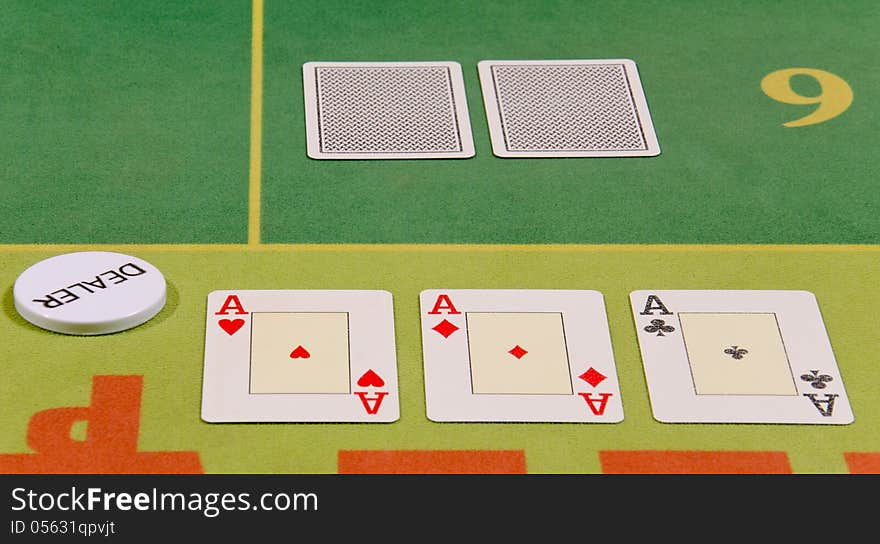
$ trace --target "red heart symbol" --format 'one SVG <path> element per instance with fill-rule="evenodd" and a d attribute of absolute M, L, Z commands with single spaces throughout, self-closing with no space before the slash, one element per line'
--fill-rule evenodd
<path fill-rule="evenodd" d="M 310 354 L 303 346 L 299 345 L 298 347 L 293 350 L 290 354 L 290 358 L 294 359 L 299 358 L 309 358 Z"/>
<path fill-rule="evenodd" d="M 231 336 L 241 328 L 245 323 L 244 319 L 237 318 L 239 319 L 223 319 L 219 320 L 218 324 L 225 332 Z"/>
<path fill-rule="evenodd" d="M 379 387 L 383 386 L 385 383 L 383 379 L 371 369 L 368 369 L 357 381 L 357 385 L 364 387 L 370 386 Z"/>

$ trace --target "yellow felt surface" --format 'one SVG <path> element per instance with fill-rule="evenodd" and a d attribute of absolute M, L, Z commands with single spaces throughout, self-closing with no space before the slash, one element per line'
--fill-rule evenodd
<path fill-rule="evenodd" d="M 185 249 L 127 248 L 161 269 L 169 282 L 169 303 L 155 319 L 136 329 L 102 337 L 71 337 L 43 331 L 23 321 L 12 307 L 11 286 L 20 271 L 54 251 L 37 248 L 4 252 L 0 267 L 0 280 L 8 287 L 3 297 L 0 396 L 3 400 L 0 453 L 27 452 L 27 422 L 35 412 L 55 407 L 87 405 L 93 375 L 142 375 L 144 379 L 139 445 L 142 451 L 197 450 L 207 472 L 336 472 L 339 450 L 407 449 L 453 449 L 524 450 L 529 472 L 599 473 L 599 451 L 662 449 L 784 451 L 796 472 L 847 472 L 844 452 L 880 452 L 880 401 L 873 391 L 878 378 L 875 310 L 880 303 L 872 278 L 880 263 L 880 252 L 872 246 L 836 249 L 803 247 L 758 248 L 571 246 L 557 248 L 420 246 L 334 248 L 306 246 L 244 248 L 196 246 Z M 844 426 L 687 424 L 660 424 L 652 418 L 628 297 L 629 291 L 654 287 L 682 289 L 805 289 L 816 294 L 855 415 L 855 423 Z M 605 297 L 625 416 L 623 423 L 609 425 L 557 424 L 436 424 L 425 417 L 418 297 L 420 290 L 439 287 L 596 289 Z M 386 289 L 393 293 L 401 402 L 401 420 L 391 424 L 206 424 L 199 419 L 207 294 L 214 289 Z"/>

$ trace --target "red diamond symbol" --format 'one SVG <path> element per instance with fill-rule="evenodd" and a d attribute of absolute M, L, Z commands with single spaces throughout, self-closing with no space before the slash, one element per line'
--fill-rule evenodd
<path fill-rule="evenodd" d="M 607 378 L 591 366 L 587 371 L 579 376 L 579 378 L 585 381 L 594 387 L 595 387 Z"/>
<path fill-rule="evenodd" d="M 447 338 L 452 334 L 460 328 L 445 319 L 439 323 L 432 328 L 434 330 L 440 334 L 445 338 Z"/>
<path fill-rule="evenodd" d="M 518 345 L 516 345 L 508 352 L 516 358 L 521 359 L 524 355 L 528 353 L 525 349 Z"/>

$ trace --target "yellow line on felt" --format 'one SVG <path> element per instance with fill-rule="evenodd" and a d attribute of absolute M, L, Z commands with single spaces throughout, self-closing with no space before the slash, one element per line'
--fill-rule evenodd
<path fill-rule="evenodd" d="M 698 251 L 747 252 L 776 251 L 861 252 L 869 253 L 880 252 L 880 245 L 874 244 L 438 244 L 383 244 L 369 243 L 318 244 L 312 243 L 292 244 L 108 244 L 85 243 L 81 244 L 0 244 L 0 252 L 29 251 L 44 251 L 63 252 L 92 250 L 97 251 L 265 251 L 303 252 L 340 251 L 475 251 L 524 252 L 577 251 L 614 252 L 619 251 Z"/>
<path fill-rule="evenodd" d="M 262 132 L 263 57 L 263 0 L 253 0 L 252 9 L 252 53 L 251 76 L 251 101 L 249 191 L 248 245 L 256 245 L 260 244 L 261 212 L 261 170 Z"/>

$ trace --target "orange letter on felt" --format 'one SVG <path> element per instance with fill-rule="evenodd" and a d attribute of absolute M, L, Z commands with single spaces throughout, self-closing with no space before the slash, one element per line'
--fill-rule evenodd
<path fill-rule="evenodd" d="M 773 451 L 675 451 L 671 450 L 655 451 L 651 450 L 641 451 L 623 451 L 599 451 L 602 472 L 606 474 L 791 474 L 792 470 L 786 453 Z"/>
<path fill-rule="evenodd" d="M 33 415 L 28 425 L 27 444 L 37 453 L 29 454 L 0 454 L 0 473 L 36 474 L 85 473 L 147 474 L 202 473 L 203 469 L 197 452 L 137 452 L 141 398 L 143 376 L 93 376 L 91 406 L 58 408 L 41 411 Z M 71 428 L 76 421 L 87 421 L 86 439 L 82 441 L 71 439 Z"/>
<path fill-rule="evenodd" d="M 850 474 L 880 474 L 880 452 L 848 452 L 844 455 Z"/>
<path fill-rule="evenodd" d="M 338 473 L 343 474 L 526 474 L 525 453 L 521 450 L 339 450 L 338 455 Z"/>

